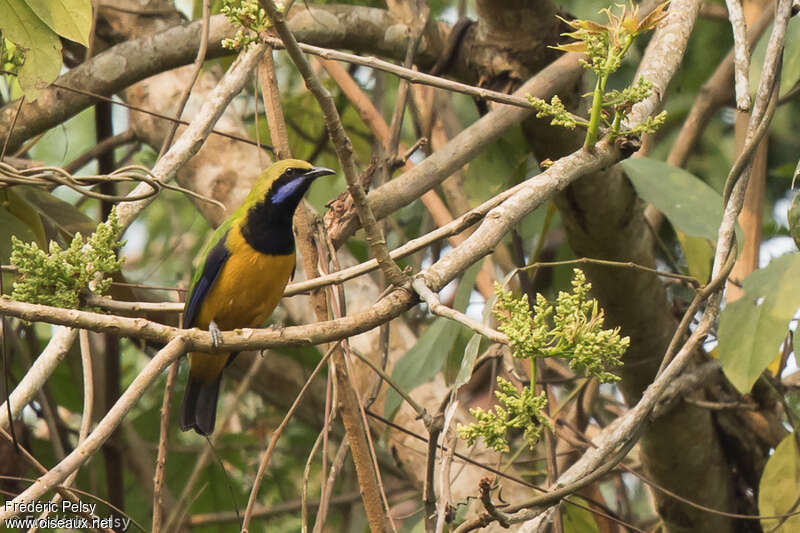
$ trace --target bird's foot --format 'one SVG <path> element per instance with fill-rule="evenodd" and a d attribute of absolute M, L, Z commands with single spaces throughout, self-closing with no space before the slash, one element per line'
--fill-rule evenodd
<path fill-rule="evenodd" d="M 222 333 L 217 325 L 213 319 L 209 324 L 208 330 L 211 335 L 214 348 L 218 348 L 222 341 Z"/>

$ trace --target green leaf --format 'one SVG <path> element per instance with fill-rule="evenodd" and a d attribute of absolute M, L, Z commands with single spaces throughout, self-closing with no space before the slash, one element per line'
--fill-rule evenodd
<path fill-rule="evenodd" d="M 790 19 L 785 38 L 780 81 L 780 95 L 782 96 L 800 80 L 800 24 Z M 770 25 L 759 40 L 752 52 L 751 57 L 749 77 L 751 95 L 755 95 L 763 71 L 767 45 L 771 34 L 772 25 Z"/>
<path fill-rule="evenodd" d="M 787 216 L 790 233 L 796 245 L 800 248 L 800 194 L 796 194 L 788 211 Z M 800 161 L 798 164 L 798 169 L 800 169 Z"/>
<path fill-rule="evenodd" d="M 88 47 L 92 21 L 92 6 L 90 0 L 26 0 L 27 4 L 42 21 L 57 34 Z"/>
<path fill-rule="evenodd" d="M 702 283 L 709 281 L 711 270 L 711 263 L 714 253 L 714 248 L 708 240 L 701 237 L 696 237 L 685 234 L 679 230 L 676 230 L 676 235 L 685 254 L 689 273 Z"/>
<path fill-rule="evenodd" d="M 507 132 L 499 139 L 491 143 L 469 163 L 463 184 L 463 189 L 471 203 L 475 205 L 509 187 L 510 183 L 518 183 L 526 174 L 526 162 L 529 151 L 525 140 L 519 128 L 513 128 Z"/>
<path fill-rule="evenodd" d="M 457 375 L 454 381 L 453 386 L 456 390 L 468 382 L 472 374 L 473 369 L 479 349 L 482 336 L 476 332 L 470 339 L 465 350 L 463 358 Z"/>
<path fill-rule="evenodd" d="M 469 381 L 474 370 L 474 366 L 483 336 L 481 334 L 476 333 L 470 339 L 465 349 L 458 373 L 452 386 L 457 390 Z M 493 293 L 489 299 L 485 303 L 482 313 L 482 322 L 485 326 L 489 324 L 492 316 L 492 312 L 496 299 L 496 294 Z"/>
<path fill-rule="evenodd" d="M 765 268 L 757 270 L 745 278 L 743 283 L 744 295 L 738 300 L 728 304 L 721 314 L 718 332 L 720 361 L 726 377 L 741 393 L 747 393 L 764 370 L 778 354 L 781 343 L 786 337 L 790 321 L 800 305 L 800 253 L 785 255 L 774 260 Z"/>
<path fill-rule="evenodd" d="M 446 318 L 440 317 L 434 321 L 420 337 L 415 345 L 396 363 L 392 372 L 392 380 L 405 391 L 409 391 L 415 387 L 431 379 L 440 372 L 459 333 L 465 326 Z M 466 309 L 482 260 L 468 268 L 463 276 L 456 292 L 453 308 L 462 312 Z M 401 398 L 394 389 L 390 388 L 387 393 L 384 411 L 386 417 L 393 418 L 401 404 Z"/>
<path fill-rule="evenodd" d="M 21 187 L 18 186 L 13 188 L 7 187 L 0 190 L 0 205 L 27 226 L 35 237 L 35 241 L 40 247 L 44 247 L 46 244 L 45 232 L 41 217 L 19 194 Z"/>
<path fill-rule="evenodd" d="M 41 218 L 27 203 L 15 193 L 20 191 L 18 187 L 0 189 L 0 264 L 9 264 L 12 250 L 12 236 L 26 242 L 35 242 L 41 246 L 45 245 L 45 236 Z M 2 289 L 10 295 L 17 273 L 2 273 Z"/>
<path fill-rule="evenodd" d="M 769 459 L 763 471 L 759 485 L 759 514 L 763 516 L 776 516 L 800 510 L 796 504 L 800 495 L 800 463 L 798 456 L 797 434 L 792 433 L 783 439 Z M 769 519 L 761 520 L 763 530 L 778 533 L 788 533 L 800 531 L 800 515 L 794 515 L 782 522 L 778 519 Z M 778 528 L 774 529 L 778 524 L 782 524 Z"/>
<path fill-rule="evenodd" d="M 36 14 L 23 0 L 0 0 L 0 11 L 3 15 L 0 19 L 0 29 L 5 37 L 21 48 L 25 54 L 25 61 L 18 73 L 18 79 L 21 87 L 29 99 L 35 99 L 38 95 L 40 89 L 54 80 L 59 74 L 61 67 L 61 44 L 58 37 Z"/>
<path fill-rule="evenodd" d="M 633 184 L 639 196 L 659 209 L 676 229 L 690 236 L 705 238 L 712 242 L 716 241 L 719 226 L 722 219 L 722 198 L 716 191 L 698 178 L 687 171 L 661 161 L 647 158 L 631 158 L 620 163 Z"/>
<path fill-rule="evenodd" d="M 19 239 L 25 242 L 34 242 L 37 240 L 36 236 L 29 225 L 13 214 L 4 206 L 0 204 L 0 261 L 3 264 L 9 264 L 12 247 L 11 237 L 15 236 Z M 16 276 L 14 274 L 6 275 L 3 272 L 3 288 L 10 294 L 11 284 Z"/>
<path fill-rule="evenodd" d="M 73 205 L 37 187 L 31 186 L 16 186 L 15 190 L 19 195 L 30 207 L 38 212 L 44 220 L 70 238 L 77 232 L 87 235 L 95 231 L 98 222 L 82 212 Z"/>
<path fill-rule="evenodd" d="M 568 504 L 562 506 L 562 521 L 564 533 L 587 533 L 600 532 L 592 512 L 586 508 Z M 570 500 L 588 507 L 590 505 L 584 499 L 572 496 Z"/>

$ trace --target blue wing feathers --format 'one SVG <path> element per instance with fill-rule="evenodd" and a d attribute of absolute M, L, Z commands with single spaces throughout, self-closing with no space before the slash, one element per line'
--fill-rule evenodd
<path fill-rule="evenodd" d="M 195 275 L 195 280 L 193 284 L 184 309 L 184 328 L 190 328 L 196 326 L 195 322 L 202 304 L 230 255 L 229 251 L 225 245 L 227 234 L 227 230 L 222 237 L 217 240 L 215 245 L 209 251 L 202 265 L 198 267 L 199 275 Z"/>

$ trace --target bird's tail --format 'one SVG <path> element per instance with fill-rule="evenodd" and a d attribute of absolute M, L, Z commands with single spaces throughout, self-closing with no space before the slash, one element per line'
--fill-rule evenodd
<path fill-rule="evenodd" d="M 210 380 L 205 380 L 196 376 L 192 376 L 190 372 L 183 400 L 179 424 L 182 431 L 193 429 L 199 434 L 205 436 L 209 435 L 213 432 L 215 424 L 217 403 L 221 380 L 221 373 Z"/>

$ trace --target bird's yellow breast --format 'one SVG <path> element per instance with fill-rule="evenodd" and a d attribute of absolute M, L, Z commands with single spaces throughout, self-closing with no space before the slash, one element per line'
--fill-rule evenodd
<path fill-rule="evenodd" d="M 246 327 L 258 327 L 263 325 L 277 305 L 292 274 L 295 266 L 295 254 L 281 255 L 271 255 L 257 252 L 245 241 L 238 226 L 234 226 L 230 231 L 225 243 L 230 255 L 221 270 L 199 309 L 196 325 L 206 330 L 212 318 L 221 330 L 228 330 Z"/>

